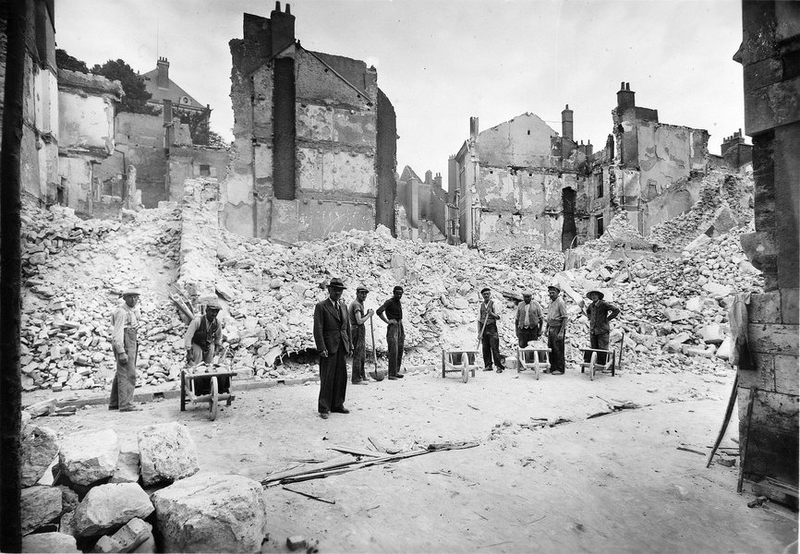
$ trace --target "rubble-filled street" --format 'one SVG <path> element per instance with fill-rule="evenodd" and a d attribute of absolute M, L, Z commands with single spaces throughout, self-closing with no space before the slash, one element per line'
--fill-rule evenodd
<path fill-rule="evenodd" d="M 137 482 L 140 470 L 168 462 L 146 462 L 141 433 L 151 424 L 184 423 L 190 436 L 162 440 L 190 441 L 195 458 L 177 463 L 189 486 L 206 488 L 216 474 L 245 476 L 264 485 L 266 553 L 303 546 L 310 551 L 476 551 L 516 552 L 533 548 L 548 552 L 773 552 L 797 535 L 796 520 L 785 508 L 767 503 L 752 508 L 735 492 L 739 455 L 735 415 L 709 469 L 704 466 L 722 421 L 735 372 L 728 362 L 732 341 L 727 309 L 735 293 L 758 289 L 761 277 L 742 254 L 737 237 L 752 224 L 741 209 L 727 232 L 704 234 L 726 207 L 713 200 L 654 233 L 676 248 L 630 248 L 648 244 L 621 218 L 611 223 L 605 238 L 566 255 L 543 251 L 487 253 L 460 247 L 393 239 L 384 227 L 372 233 L 354 231 L 295 246 L 242 239 L 221 230 L 215 253 L 182 239 L 184 205 L 149 210 L 112 222 L 77 219 L 66 209 L 29 210 L 24 235 L 26 284 L 23 367 L 26 404 L 33 417 L 28 428 L 61 444 L 83 436 L 81 450 L 92 451 L 101 443 L 133 458 L 134 478 L 112 477 L 111 483 Z M 349 301 L 358 283 L 371 290 L 367 305 L 376 308 L 398 282 L 406 287 L 407 326 L 405 379 L 347 387 L 348 415 L 335 414 L 327 421 L 315 417 L 318 382 L 311 316 L 314 304 L 326 295 L 319 284 L 336 275 L 345 279 Z M 223 304 L 224 342 L 231 354 L 218 364 L 235 372 L 233 401 L 211 422 L 207 403 L 191 403 L 180 412 L 179 393 L 185 324 L 174 298 L 187 296 L 175 286 L 183 260 L 205 256 Z M 531 288 L 541 303 L 550 283 L 562 286 L 570 317 L 566 375 L 515 372 L 514 300 Z M 106 407 L 113 370 L 109 315 L 121 291 L 131 285 L 142 290 L 142 326 L 139 356 L 138 413 L 109 412 Z M 508 371 L 502 374 L 478 372 L 465 384 L 459 375 L 441 376 L 442 351 L 476 348 L 478 290 L 489 285 L 505 307 L 499 325 Z M 621 354 L 616 375 L 600 372 L 593 381 L 580 370 L 580 347 L 587 345 L 588 322 L 577 304 L 588 290 L 603 289 L 623 311 L 612 332 L 612 348 Z M 180 550 L 191 547 L 169 521 L 190 516 L 180 512 L 163 515 L 154 496 L 160 536 Z M 82 548 L 115 523 L 87 523 L 84 507 L 71 517 Z M 386 370 L 385 324 L 376 320 L 374 333 L 379 369 Z M 129 536 L 145 537 L 151 508 L 142 510 Z M 69 453 L 59 466 L 68 474 Z M 53 482 L 47 471 L 39 486 Z M 722 182 L 711 175 L 708 189 Z"/>

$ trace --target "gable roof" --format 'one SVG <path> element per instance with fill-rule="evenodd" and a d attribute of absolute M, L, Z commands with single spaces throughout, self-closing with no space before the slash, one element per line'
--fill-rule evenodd
<path fill-rule="evenodd" d="M 172 101 L 175 106 L 191 107 L 200 109 L 204 109 L 206 106 L 198 101 L 181 87 L 168 78 L 168 88 L 164 89 L 158 87 L 157 83 L 158 73 L 157 68 L 142 75 L 144 79 L 146 90 L 152 95 L 150 101 L 161 103 L 166 99 Z M 188 102 L 180 102 L 184 98 L 188 99 Z"/>

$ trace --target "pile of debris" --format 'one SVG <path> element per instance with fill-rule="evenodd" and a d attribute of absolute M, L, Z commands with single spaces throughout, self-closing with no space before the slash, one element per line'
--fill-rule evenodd
<path fill-rule="evenodd" d="M 22 552 L 110 552 L 258 551 L 266 534 L 266 507 L 260 483 L 242 476 L 214 474 L 195 475 L 199 470 L 196 446 L 184 424 L 168 423 L 146 426 L 137 433 L 137 451 L 120 451 L 120 439 L 112 429 L 79 432 L 60 438 L 52 429 L 31 423 L 32 417 L 49 413 L 40 405 L 23 412 L 21 438 L 22 485 L 21 504 Z"/>
<path fill-rule="evenodd" d="M 138 287 L 142 292 L 140 308 L 145 325 L 139 331 L 140 348 L 137 365 L 140 369 L 139 383 L 155 384 L 178 378 L 180 369 L 175 351 L 184 351 L 179 339 L 186 327 L 167 298 L 167 285 L 174 280 L 178 268 L 181 212 L 176 207 L 125 214 L 125 221 L 82 220 L 74 215 L 73 210 L 54 206 L 48 210 L 26 205 L 22 233 L 24 293 L 22 316 L 21 351 L 22 382 L 24 391 L 46 388 L 54 390 L 104 387 L 115 372 L 110 339 L 111 315 L 120 302 L 120 294 L 125 288 Z"/>
<path fill-rule="evenodd" d="M 746 225 L 752 220 L 754 192 L 752 175 L 735 175 L 718 171 L 712 171 L 703 178 L 699 194 L 699 200 L 689 211 L 661 224 L 655 226 L 651 229 L 648 239 L 661 248 L 670 250 L 683 248 L 701 235 L 720 236 L 732 229 Z"/>
<path fill-rule="evenodd" d="M 642 239 L 621 216 L 611 223 L 609 236 L 583 250 L 584 264 L 563 272 L 563 254 L 522 249 L 495 254 L 445 244 L 393 239 L 388 230 L 339 232 L 323 240 L 289 245 L 243 238 L 215 228 L 217 261 L 203 273 L 226 305 L 221 317 L 233 369 L 264 378 L 284 378 L 314 372 L 313 305 L 326 297 L 325 282 L 333 276 L 346 281 L 345 302 L 353 301 L 357 284 L 371 290 L 366 306 L 376 310 L 397 283 L 405 287 L 406 365 L 438 364 L 441 350 L 477 348 L 477 314 L 481 287 L 492 287 L 498 304 L 508 301 L 499 325 L 503 351 L 515 349 L 514 307 L 522 291 L 530 288 L 545 309 L 548 302 L 545 288 L 555 280 L 563 286 L 572 323 L 568 331 L 568 361 L 578 361 L 578 347 L 588 344 L 587 323 L 579 304 L 588 290 L 600 288 L 624 309 L 613 337 L 619 340 L 625 331 L 625 359 L 642 371 L 679 370 L 688 363 L 717 372 L 727 351 L 716 347 L 728 336 L 727 308 L 735 293 L 761 290 L 762 277 L 746 260 L 737 238 L 751 227 L 735 227 L 724 233 L 686 233 L 683 252 L 628 249 Z M 45 211 L 29 207 L 25 224 L 26 287 L 22 349 L 23 385 L 26 390 L 107 387 L 115 371 L 110 342 L 110 316 L 123 289 L 134 285 L 142 289 L 139 366 L 140 384 L 177 383 L 184 360 L 182 337 L 188 323 L 173 303 L 182 263 L 189 264 L 188 246 L 181 244 L 184 223 L 181 209 L 174 206 L 125 215 L 123 221 L 86 223 L 62 207 Z M 385 354 L 385 324 L 376 317 L 368 345 Z M 282 359 L 295 354 L 309 365 L 282 364 Z M 193 250 L 214 249 L 204 243 Z M 621 239 L 627 247 L 614 249 Z"/>
<path fill-rule="evenodd" d="M 636 363 L 640 362 L 642 371 L 683 371 L 694 366 L 715 368 L 708 361 L 729 358 L 731 345 L 728 309 L 735 295 L 742 292 L 760 292 L 763 288 L 763 276 L 747 261 L 739 243 L 739 236 L 752 230 L 751 225 L 734 229 L 723 235 L 712 238 L 704 235 L 679 254 L 654 254 L 634 259 L 613 260 L 606 257 L 596 257 L 579 269 L 565 272 L 558 276 L 567 288 L 576 288 L 584 292 L 593 289 L 605 290 L 607 298 L 621 306 L 622 314 L 613 324 L 619 330 L 613 335 L 621 339 L 621 331 L 625 331 L 626 357 Z M 588 320 L 574 307 L 571 311 L 575 324 L 569 328 L 579 335 L 588 334 Z"/>

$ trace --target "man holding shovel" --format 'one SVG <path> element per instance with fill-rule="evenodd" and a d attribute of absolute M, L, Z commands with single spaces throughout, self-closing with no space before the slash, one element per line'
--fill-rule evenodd
<path fill-rule="evenodd" d="M 349 306 L 348 311 L 350 322 L 352 338 L 353 355 L 351 382 L 355 385 L 366 385 L 368 382 L 365 371 L 366 347 L 366 332 L 364 323 L 371 318 L 374 312 L 371 308 L 364 313 L 364 302 L 369 291 L 365 286 L 358 286 L 356 290 L 356 299 Z"/>
<path fill-rule="evenodd" d="M 497 368 L 497 373 L 502 373 L 505 368 L 499 352 L 499 335 L 497 326 L 497 322 L 500 318 L 495 309 L 494 303 L 491 299 L 491 290 L 487 286 L 480 291 L 483 299 L 480 308 L 478 326 L 479 329 L 478 340 L 482 345 L 484 364 L 484 371 L 492 371 L 492 358 Z"/>

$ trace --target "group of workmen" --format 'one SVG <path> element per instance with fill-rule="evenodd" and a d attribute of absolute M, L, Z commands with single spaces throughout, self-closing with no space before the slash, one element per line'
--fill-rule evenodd
<path fill-rule="evenodd" d="M 341 278 L 333 278 L 327 285 L 328 297 L 315 305 L 313 331 L 316 347 L 320 354 L 320 388 L 318 400 L 318 411 L 321 418 L 328 419 L 330 412 L 348 414 L 349 410 L 344 405 L 347 383 L 346 357 L 351 354 L 353 359 L 351 377 L 352 384 L 369 384 L 364 368 L 366 356 L 365 322 L 372 317 L 374 311 L 363 308 L 369 290 L 362 286 L 357 287 L 355 300 L 347 307 L 341 299 L 345 286 Z M 543 324 L 550 354 L 550 373 L 557 375 L 565 373 L 565 342 L 568 314 L 559 285 L 548 285 L 549 304 L 546 315 L 530 291 L 525 291 L 515 313 L 515 328 L 519 346 L 523 348 L 540 339 Z M 394 286 L 392 297 L 385 301 L 375 312 L 387 325 L 388 365 L 388 380 L 395 380 L 404 377 L 400 372 L 404 343 L 403 312 L 401 302 L 404 290 L 401 286 Z M 499 346 L 498 322 L 500 315 L 491 297 L 491 289 L 487 286 L 481 290 L 482 302 L 480 306 L 478 324 L 478 340 L 482 347 L 484 370 L 502 373 L 505 369 Z M 604 300 L 604 292 L 593 290 L 587 293 L 591 303 L 580 302 L 589 320 L 591 349 L 608 349 L 610 329 L 609 322 L 618 316 L 620 311 L 617 306 Z"/>
<path fill-rule="evenodd" d="M 133 404 L 134 393 L 136 384 L 136 366 L 138 354 L 138 339 L 137 332 L 141 318 L 138 307 L 141 292 L 137 289 L 128 289 L 122 292 L 123 303 L 112 313 L 112 333 L 111 342 L 116 364 L 115 378 L 112 383 L 109 410 L 117 410 L 121 412 L 138 411 L 138 407 Z M 211 363 L 216 353 L 222 346 L 222 326 L 217 317 L 221 309 L 218 299 L 210 299 L 205 304 L 204 313 L 193 318 L 184 336 L 184 343 L 187 365 L 195 365 L 201 361 Z"/>
<path fill-rule="evenodd" d="M 392 296 L 374 312 L 363 305 L 369 292 L 365 286 L 357 286 L 355 300 L 347 307 L 342 300 L 342 294 L 346 287 L 340 278 L 332 278 L 326 285 L 328 298 L 315 304 L 313 334 L 316 348 L 319 353 L 320 387 L 317 407 L 320 418 L 327 419 L 330 413 L 350 413 L 344 405 L 347 385 L 346 356 L 352 355 L 351 382 L 355 385 L 365 385 L 369 382 L 365 371 L 366 353 L 366 323 L 376 313 L 387 326 L 386 335 L 388 350 L 388 380 L 400 380 L 405 336 L 402 305 L 403 287 L 395 285 Z M 545 313 L 530 291 L 524 292 L 515 312 L 515 328 L 519 348 L 530 346 L 541 338 L 543 326 L 550 355 L 550 372 L 555 375 L 564 374 L 565 341 L 568 313 L 559 287 L 555 284 L 548 286 L 549 304 Z M 108 409 L 124 412 L 139 410 L 133 405 L 138 347 L 137 331 L 140 318 L 138 307 L 140 292 L 133 288 L 122 293 L 123 302 L 112 315 L 112 346 L 117 365 Z M 204 313 L 192 319 L 184 337 L 187 365 L 194 365 L 200 362 L 211 363 L 222 345 L 222 326 L 217 317 L 221 307 L 215 298 L 205 304 Z M 498 322 L 500 313 L 491 297 L 491 289 L 485 286 L 481 291 L 482 300 L 479 311 L 478 340 L 482 347 L 484 370 L 502 373 L 505 369 L 499 346 Z M 604 300 L 604 292 L 593 290 L 586 294 L 591 303 L 579 303 L 589 319 L 591 349 L 607 350 L 609 345 L 610 323 L 621 312 L 616 305 Z"/>

